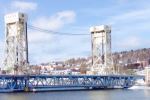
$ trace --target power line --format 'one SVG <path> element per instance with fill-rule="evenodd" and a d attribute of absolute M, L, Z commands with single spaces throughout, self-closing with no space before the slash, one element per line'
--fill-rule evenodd
<path fill-rule="evenodd" d="M 49 33 L 56 35 L 75 35 L 73 36 L 78 35 L 90 35 L 88 34 L 80 34 L 70 33 L 60 32 L 51 30 L 43 29 L 32 25 L 28 25 L 27 24 L 28 28 L 38 31 L 42 32 Z"/>

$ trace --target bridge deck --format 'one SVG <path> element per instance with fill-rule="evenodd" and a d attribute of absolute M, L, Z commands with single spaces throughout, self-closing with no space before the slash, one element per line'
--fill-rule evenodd
<path fill-rule="evenodd" d="M 144 79 L 144 76 L 137 76 L 119 75 L 0 75 L 0 92 L 5 92 L 24 91 L 38 91 L 57 90 L 63 90 L 86 89 L 99 89 L 116 88 L 128 88 L 134 85 L 136 79 Z"/>

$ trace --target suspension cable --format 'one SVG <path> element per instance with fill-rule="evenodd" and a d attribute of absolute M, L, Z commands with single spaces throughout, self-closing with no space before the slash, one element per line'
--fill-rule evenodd
<path fill-rule="evenodd" d="M 42 32 L 49 33 L 56 35 L 70 35 L 68 36 L 73 35 L 75 36 L 76 35 L 83 35 L 87 36 L 91 34 L 81 34 L 69 33 L 61 32 L 50 30 L 45 29 L 41 28 L 31 25 L 27 25 L 29 29 L 31 29 Z"/>

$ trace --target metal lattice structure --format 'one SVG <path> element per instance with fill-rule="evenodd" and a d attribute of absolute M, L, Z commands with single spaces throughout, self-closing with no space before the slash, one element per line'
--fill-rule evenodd
<path fill-rule="evenodd" d="M 111 51 L 111 27 L 107 25 L 102 25 L 100 26 L 95 26 L 90 28 L 92 44 L 92 68 L 91 70 L 100 74 L 105 74 L 110 73 L 112 64 Z"/>
<path fill-rule="evenodd" d="M 12 74 L 14 74 L 22 71 L 24 67 L 28 64 L 28 48 L 27 31 L 27 16 L 25 14 L 21 13 L 13 13 L 11 14 L 5 15 L 5 54 L 4 69 L 8 71 Z"/>
<path fill-rule="evenodd" d="M 100 75 L 102 76 L 96 75 L 62 75 L 64 76 L 58 75 L 29 75 L 31 76 L 23 75 L 17 75 L 13 76 L 9 75 L 2 75 L 4 76 L 0 76 L 0 92 L 5 92 L 24 91 L 42 91 L 61 90 L 72 90 L 91 89 L 102 89 L 121 88 L 128 88 L 134 85 L 135 84 L 135 80 L 140 79 L 144 79 L 144 76 L 137 76 L 113 75 Z"/>

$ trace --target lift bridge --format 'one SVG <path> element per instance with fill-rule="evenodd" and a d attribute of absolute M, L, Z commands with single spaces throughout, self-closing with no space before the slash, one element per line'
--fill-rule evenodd
<path fill-rule="evenodd" d="M 26 91 L 39 91 L 60 90 L 65 90 L 86 89 L 103 89 L 124 88 L 128 88 L 134 85 L 136 80 L 139 79 L 144 79 L 144 76 L 120 75 L 114 74 L 112 65 L 113 65 L 111 57 L 111 27 L 107 25 L 97 26 L 92 27 L 90 28 L 92 44 L 92 60 L 91 71 L 87 72 L 89 74 L 85 75 L 32 75 L 29 70 L 28 55 L 28 49 L 27 28 L 27 16 L 23 13 L 13 13 L 5 16 L 5 56 L 4 67 L 3 69 L 12 74 L 0 75 L 0 92 L 5 92 Z"/>

